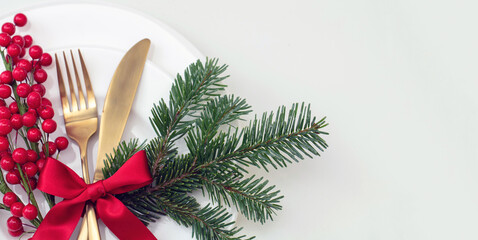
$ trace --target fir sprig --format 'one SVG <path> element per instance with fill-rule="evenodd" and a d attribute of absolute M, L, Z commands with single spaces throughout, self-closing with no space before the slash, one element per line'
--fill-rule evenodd
<path fill-rule="evenodd" d="M 183 77 L 178 74 L 171 88 L 168 105 L 163 98 L 158 104 L 153 106 L 151 122 L 154 130 L 161 139 L 161 145 L 157 147 L 158 153 L 157 158 L 153 160 L 152 170 L 153 176 L 156 176 L 161 167 L 162 160 L 174 156 L 175 150 L 171 148 L 174 142 L 188 132 L 195 120 L 191 119 L 197 111 L 202 109 L 205 103 L 213 97 L 219 96 L 219 92 L 224 90 L 225 85 L 219 83 L 229 76 L 220 76 L 227 69 L 227 65 L 217 66 L 217 60 L 212 60 L 207 60 L 204 65 L 199 61 L 191 65 L 186 70 Z"/>
<path fill-rule="evenodd" d="M 268 186 L 269 181 L 262 178 L 257 178 L 253 176 L 235 182 L 234 179 L 228 178 L 222 181 L 218 179 L 212 180 L 205 177 L 202 179 L 203 187 L 211 200 L 220 204 L 222 200 L 229 206 L 231 205 L 230 200 L 234 206 L 241 211 L 241 212 L 247 219 L 263 223 L 267 220 L 272 220 L 275 213 L 275 211 L 283 209 L 278 202 L 284 197 L 279 195 L 280 191 L 275 189 L 275 186 Z"/>
<path fill-rule="evenodd" d="M 157 136 L 145 144 L 138 144 L 138 139 L 120 145 L 113 155 L 107 157 L 106 166 L 103 170 L 106 177 L 112 175 L 130 157 L 141 148 L 146 150 L 153 178 L 152 184 L 136 191 L 122 194 L 117 196 L 136 216 L 146 224 L 154 221 L 165 214 L 180 224 L 191 228 L 195 237 L 199 240 L 213 239 L 222 240 L 243 240 L 248 238 L 239 234 L 241 228 L 231 228 L 235 224 L 225 206 L 234 207 L 248 219 L 262 223 L 273 218 L 277 211 L 281 210 L 280 201 L 283 197 L 278 189 L 263 177 L 249 176 L 248 167 L 253 166 L 267 171 L 271 168 L 285 167 L 289 164 L 314 155 L 318 156 L 328 146 L 322 136 L 327 135 L 322 129 L 327 126 L 324 118 L 318 120 L 312 116 L 309 104 L 293 104 L 291 108 L 280 107 L 276 112 L 265 113 L 260 117 L 256 117 L 243 129 L 236 128 L 234 123 L 251 112 L 250 107 L 244 99 L 230 95 L 220 95 L 225 86 L 222 82 L 228 76 L 221 76 L 228 67 L 218 65 L 218 60 L 208 58 L 204 64 L 200 61 L 190 65 L 183 76 L 178 75 L 172 86 L 168 101 L 163 99 L 153 106 L 150 122 Z M 211 201 L 213 205 L 201 206 L 190 193 L 200 189 Z M 181 138 L 185 141 L 188 152 L 179 154 L 175 142 Z"/>

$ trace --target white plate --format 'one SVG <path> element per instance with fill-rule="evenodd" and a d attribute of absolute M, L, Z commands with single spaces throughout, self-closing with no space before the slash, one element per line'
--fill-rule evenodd
<path fill-rule="evenodd" d="M 148 58 L 123 138 L 125 140 L 136 137 L 142 140 L 151 139 L 154 135 L 148 119 L 152 105 L 157 102 L 160 98 L 167 97 L 173 78 L 178 72 L 182 72 L 193 61 L 204 58 L 193 46 L 176 33 L 161 23 L 125 9 L 106 5 L 88 4 L 59 3 L 50 6 L 27 9 L 20 11 L 27 15 L 29 22 L 26 27 L 16 29 L 19 34 L 30 34 L 34 39 L 34 43 L 41 45 L 46 52 L 55 53 L 68 49 L 81 48 L 91 77 L 100 115 L 108 85 L 115 69 L 125 52 L 135 43 L 145 37 L 151 39 L 152 43 Z M 191 230 L 177 225 L 173 220 L 163 216 L 157 223 L 150 225 L 150 230 L 159 238 L 165 240 L 191 239 Z M 66 135 L 63 125 L 63 117 L 60 109 L 56 73 L 52 66 L 47 69 L 49 78 L 46 84 L 48 97 L 52 100 L 56 111 L 55 119 L 60 126 L 53 136 Z M 69 150 L 62 153 L 59 159 L 80 174 L 79 152 L 75 143 L 72 140 Z M 88 156 L 91 163 L 96 163 L 97 142 L 98 138 L 96 133 L 89 142 L 89 151 Z M 100 229 L 103 239 L 116 239 L 112 233 L 100 221 Z M 8 235 L 4 220 L 0 225 L 0 239 L 14 239 Z M 11 21 L 15 12 L 0 17 L 0 23 Z M 0 211 L 0 219 L 7 219 L 9 215 L 4 211 Z M 94 164 L 90 164 L 90 175 L 93 171 Z M 46 208 L 46 203 L 41 201 L 42 208 Z M 18 193 L 21 189 L 14 188 Z M 41 195 L 37 199 L 44 199 Z M 78 228 L 73 236 L 77 234 Z"/>

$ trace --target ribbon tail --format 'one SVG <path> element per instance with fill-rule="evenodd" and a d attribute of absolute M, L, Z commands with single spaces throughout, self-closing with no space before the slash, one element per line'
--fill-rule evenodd
<path fill-rule="evenodd" d="M 141 221 L 119 200 L 110 194 L 107 194 L 106 196 L 97 200 L 96 204 L 96 208 L 98 216 L 113 233 L 121 240 L 158 240 Z"/>
<path fill-rule="evenodd" d="M 81 217 L 85 204 L 85 202 L 78 202 L 69 200 L 65 200 L 55 205 L 52 209 L 51 209 L 43 220 L 39 227 L 36 231 L 32 239 L 35 240 L 45 240 L 49 239 L 62 240 L 69 240 L 71 236 Z"/>

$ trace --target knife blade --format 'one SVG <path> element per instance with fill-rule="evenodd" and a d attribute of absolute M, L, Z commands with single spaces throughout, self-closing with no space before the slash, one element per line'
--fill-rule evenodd
<path fill-rule="evenodd" d="M 131 109 L 139 81 L 141 77 L 146 60 L 148 51 L 150 46 L 150 39 L 143 39 L 134 45 L 125 55 L 119 64 L 114 74 L 108 89 L 105 100 L 101 117 L 101 121 L 99 131 L 99 141 L 96 168 L 93 182 L 96 182 L 104 178 L 102 170 L 104 166 L 104 161 L 106 154 L 112 153 L 113 149 L 118 146 Z"/>
<path fill-rule="evenodd" d="M 106 95 L 101 117 L 99 135 L 99 142 L 97 158 L 93 183 L 103 179 L 104 177 L 102 171 L 105 165 L 104 160 L 107 153 L 112 153 L 114 147 L 117 147 L 121 139 L 133 102 L 139 82 L 141 78 L 144 67 L 151 42 L 149 39 L 143 39 L 130 48 L 120 62 L 112 78 Z M 82 224 L 78 238 L 80 240 L 99 240 L 99 233 L 97 228 L 88 229 L 87 218 L 83 218 Z M 94 208 L 88 207 L 85 214 L 92 214 Z"/>

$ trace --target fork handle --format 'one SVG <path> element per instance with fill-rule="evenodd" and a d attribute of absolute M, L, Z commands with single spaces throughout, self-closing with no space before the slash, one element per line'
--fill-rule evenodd
<path fill-rule="evenodd" d="M 78 238 L 78 240 L 101 240 L 96 215 L 94 208 L 91 203 L 87 203 L 85 208 L 86 208 L 85 214 L 83 216 L 83 220 Z M 82 168 L 83 176 L 85 183 L 90 184 L 90 179 L 89 174 L 88 163 L 86 154 L 87 146 L 87 141 L 84 141 L 84 144 L 79 144 L 81 159 Z M 89 234 L 85 234 L 86 231 Z"/>
<path fill-rule="evenodd" d="M 86 211 L 84 216 L 83 216 L 81 225 L 79 234 L 77 240 L 88 240 L 88 223 L 86 215 L 87 214 Z"/>

